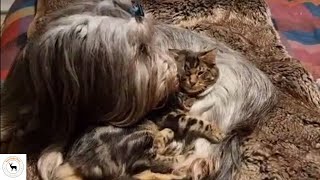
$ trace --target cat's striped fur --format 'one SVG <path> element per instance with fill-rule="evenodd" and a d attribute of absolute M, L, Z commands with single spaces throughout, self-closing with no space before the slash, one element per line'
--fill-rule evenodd
<path fill-rule="evenodd" d="M 154 172 L 163 173 L 169 173 L 187 158 L 191 154 L 193 149 L 188 149 L 191 151 L 183 152 L 181 147 L 168 145 L 169 143 L 174 144 L 174 130 L 181 137 L 193 134 L 192 136 L 204 137 L 210 141 L 216 143 L 222 140 L 223 134 L 215 127 L 210 123 L 187 116 L 184 112 L 179 111 L 177 112 L 171 112 L 159 120 L 151 121 L 147 120 L 136 126 L 128 128 L 119 128 L 112 126 L 101 126 L 88 131 L 78 140 L 71 146 L 71 150 L 68 152 L 63 165 L 57 169 L 49 179 L 63 179 L 68 176 L 76 177 L 86 179 L 117 179 L 123 177 L 130 177 L 149 169 Z M 181 174 L 180 176 L 171 175 L 177 177 L 183 178 L 186 176 Z M 173 130 L 167 128 L 172 128 Z"/>

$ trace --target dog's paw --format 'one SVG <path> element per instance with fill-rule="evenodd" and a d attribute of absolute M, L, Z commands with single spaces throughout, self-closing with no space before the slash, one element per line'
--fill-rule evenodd
<path fill-rule="evenodd" d="M 75 170 L 69 163 L 65 163 L 56 168 L 53 174 L 51 179 L 54 180 L 83 180 L 83 177 L 78 174 Z M 93 167 L 91 170 L 91 172 L 95 173 L 95 175 L 98 174 L 102 174 L 101 169 L 100 169 L 97 167 Z"/>
<path fill-rule="evenodd" d="M 63 158 L 62 147 L 58 145 L 51 145 L 43 151 L 38 161 L 37 166 L 40 177 L 44 180 L 51 180 L 55 170 L 58 167 L 63 163 Z"/>

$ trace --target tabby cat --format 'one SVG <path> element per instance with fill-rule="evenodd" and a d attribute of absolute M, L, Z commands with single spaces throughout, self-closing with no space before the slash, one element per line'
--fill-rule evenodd
<path fill-rule="evenodd" d="M 106 126 L 94 128 L 90 130 L 72 145 L 71 149 L 68 153 L 66 158 L 65 164 L 59 167 L 54 175 L 54 179 L 65 179 L 72 174 L 72 176 L 83 177 L 91 179 L 101 179 L 128 178 L 133 175 L 139 179 L 146 179 L 150 178 L 150 173 L 138 174 L 146 170 L 150 170 L 155 173 L 151 173 L 155 178 L 162 179 L 173 179 L 186 178 L 183 174 L 176 175 L 170 174 L 173 170 L 191 154 L 193 150 L 193 146 L 184 146 L 185 141 L 176 140 L 176 138 L 182 137 L 187 139 L 195 137 L 202 137 L 213 143 L 218 143 L 223 139 L 224 135 L 215 125 L 206 121 L 188 116 L 187 111 L 186 96 L 190 97 L 195 96 L 203 92 L 210 85 L 214 84 L 219 73 L 215 63 L 215 51 L 195 52 L 186 50 L 181 51 L 173 50 L 169 50 L 170 54 L 174 56 L 178 67 L 179 85 L 182 91 L 170 100 L 170 108 L 165 107 L 149 116 L 146 121 L 137 126 L 128 128 L 119 128 L 111 126 Z M 155 117 L 159 117 L 159 113 L 161 113 L 160 119 Z M 192 174 L 202 174 L 194 172 Z M 203 168 L 200 168 L 201 173 Z M 160 175 L 159 173 L 165 173 Z"/>
<path fill-rule="evenodd" d="M 199 100 L 198 96 L 211 88 L 216 82 L 219 76 L 219 70 L 216 64 L 216 51 L 213 50 L 197 52 L 190 50 L 185 50 L 171 49 L 169 50 L 176 62 L 178 70 L 180 92 L 177 93 L 179 104 L 184 110 L 187 113 L 195 101 Z M 214 162 L 210 159 L 201 158 L 201 156 L 194 156 L 195 150 L 201 148 L 203 149 L 203 154 L 207 154 L 205 151 L 209 150 L 208 144 L 202 143 L 202 139 L 197 136 L 193 136 L 188 134 L 179 140 L 181 141 L 175 141 L 171 144 L 167 145 L 167 152 L 172 152 L 172 148 L 176 146 L 173 144 L 179 144 L 181 149 L 184 149 L 183 154 L 186 155 L 184 161 L 180 161 L 179 165 L 174 167 L 173 173 L 186 175 L 194 180 L 200 180 L 208 177 L 208 175 L 213 173 L 214 168 Z M 220 128 L 216 127 L 222 135 L 223 134 Z M 211 121 L 206 121 L 213 124 L 215 123 Z M 187 167 L 183 165 L 188 164 Z"/>

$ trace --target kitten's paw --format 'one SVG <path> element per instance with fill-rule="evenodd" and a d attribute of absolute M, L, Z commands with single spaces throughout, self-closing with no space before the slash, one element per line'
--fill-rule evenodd
<path fill-rule="evenodd" d="M 63 160 L 62 147 L 58 145 L 52 145 L 50 146 L 44 150 L 37 163 L 37 166 L 39 174 L 43 180 L 49 180 L 53 177 L 55 169 L 60 166 L 63 162 Z"/>
<path fill-rule="evenodd" d="M 189 111 L 191 107 L 192 106 L 188 106 L 188 103 L 186 103 L 188 99 L 188 98 L 185 94 L 181 93 L 178 93 L 176 94 L 179 108 L 180 108 L 185 111 Z"/>
<path fill-rule="evenodd" d="M 189 98 L 186 100 L 185 101 L 183 104 L 183 105 L 185 109 L 185 110 L 190 111 L 190 110 L 192 106 L 196 100 L 196 98 Z"/>
<path fill-rule="evenodd" d="M 156 149 L 158 153 L 162 154 L 166 151 L 166 147 L 168 143 L 172 142 L 172 141 L 174 137 L 174 133 L 171 129 L 165 128 L 166 129 L 161 130 L 158 135 L 156 135 L 154 142 L 154 148 Z"/>
<path fill-rule="evenodd" d="M 182 155 L 173 156 L 169 156 L 158 154 L 156 154 L 155 161 L 161 164 L 167 165 L 168 166 L 172 166 L 174 164 L 178 164 L 183 162 L 184 160 L 185 162 L 186 156 Z"/>
<path fill-rule="evenodd" d="M 173 156 L 177 155 L 182 154 L 182 153 L 184 149 L 184 144 L 180 142 L 174 141 L 172 142 L 166 146 L 163 154 L 167 155 L 171 156 L 169 155 Z"/>
<path fill-rule="evenodd" d="M 147 170 L 145 171 L 144 171 L 134 176 L 134 178 L 141 180 L 157 180 L 155 179 L 160 180 L 160 179 L 163 180 L 187 180 L 186 175 L 182 175 L 168 174 L 155 173 L 150 171 L 151 170 Z"/>
<path fill-rule="evenodd" d="M 184 166 L 178 169 L 173 170 L 172 173 L 173 174 L 180 177 L 184 177 L 184 180 L 192 180 L 192 176 L 190 176 L 190 174 L 188 170 L 188 166 Z"/>
<path fill-rule="evenodd" d="M 211 124 L 207 124 L 209 125 L 206 125 L 205 129 L 206 133 L 205 132 L 206 137 L 210 142 L 214 143 L 218 143 L 222 141 L 225 137 L 226 135 L 216 126 Z"/>
<path fill-rule="evenodd" d="M 172 141 L 174 137 L 174 133 L 171 129 L 167 128 L 166 128 L 162 130 L 161 129 L 160 134 L 164 137 L 164 141 L 166 144 Z"/>
<path fill-rule="evenodd" d="M 187 156 L 185 155 L 177 155 L 175 161 L 176 164 L 180 164 L 186 160 Z"/>
<path fill-rule="evenodd" d="M 195 159 L 190 166 L 188 170 L 188 175 L 192 177 L 192 180 L 202 180 L 208 177 L 210 174 L 214 169 L 212 166 L 213 163 L 209 163 L 209 161 L 205 159 L 199 158 L 200 159 Z"/>

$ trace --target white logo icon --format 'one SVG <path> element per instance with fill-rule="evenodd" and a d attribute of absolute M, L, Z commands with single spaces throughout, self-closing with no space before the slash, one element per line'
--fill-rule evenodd
<path fill-rule="evenodd" d="M 22 173 L 24 169 L 24 165 L 21 159 L 15 156 L 11 156 L 7 158 L 6 158 L 2 165 L 3 173 L 9 177 L 14 178 L 19 177 Z"/>

